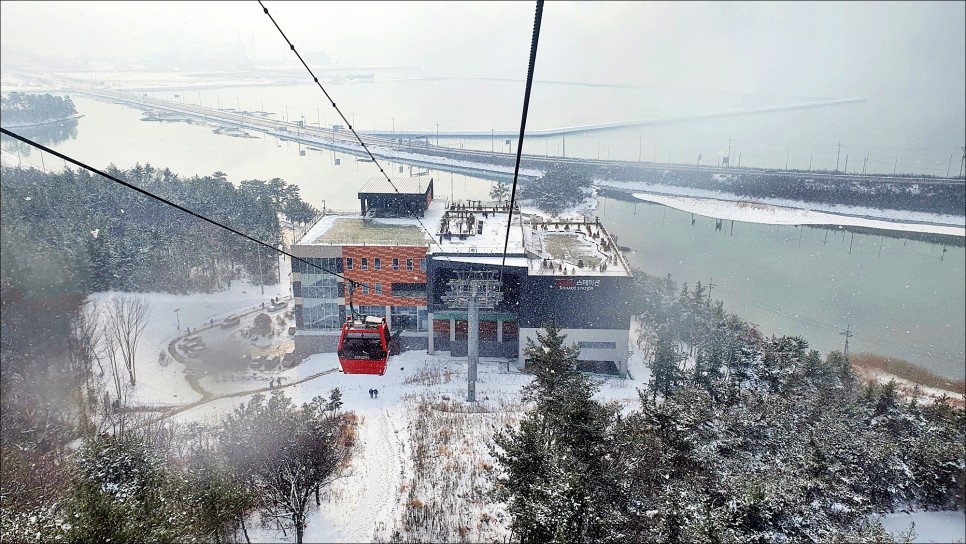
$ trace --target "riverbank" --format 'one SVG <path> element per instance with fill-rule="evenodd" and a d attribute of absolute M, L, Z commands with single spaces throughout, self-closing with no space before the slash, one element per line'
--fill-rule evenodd
<path fill-rule="evenodd" d="M 783 225 L 831 225 L 854 226 L 908 232 L 918 232 L 962 237 L 966 237 L 966 217 L 941 214 L 806 202 L 774 198 L 746 199 L 737 195 L 693 188 L 637 183 L 609 182 L 598 182 L 599 187 L 627 190 L 638 200 L 657 203 L 680 210 L 713 218 L 755 223 Z"/>
<path fill-rule="evenodd" d="M 867 352 L 850 354 L 849 360 L 857 376 L 864 381 L 874 381 L 884 384 L 894 379 L 901 394 L 908 398 L 916 398 L 921 402 L 931 402 L 947 395 L 951 404 L 958 407 L 966 407 L 966 380 L 953 380 L 930 371 L 922 367 L 899 358 L 889 357 Z"/>

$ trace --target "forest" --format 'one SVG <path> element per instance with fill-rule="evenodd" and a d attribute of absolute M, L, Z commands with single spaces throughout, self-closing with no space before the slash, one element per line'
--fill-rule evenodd
<path fill-rule="evenodd" d="M 185 430 L 147 422 L 125 409 L 122 380 L 135 384 L 133 351 L 138 331 L 150 314 L 134 295 L 125 295 L 104 311 L 96 311 L 85 298 L 95 291 L 194 293 L 218 291 L 240 277 L 256 283 L 277 283 L 277 255 L 239 237 L 101 177 L 67 169 L 58 173 L 2 168 L 0 292 L 0 368 L 0 457 L 0 533 L 5 541 L 68 541 L 177 542 L 221 539 L 244 529 L 245 516 L 256 509 L 300 531 L 305 519 L 287 515 L 297 506 L 303 514 L 311 494 L 331 479 L 347 458 L 352 440 L 352 417 L 339 411 L 339 392 L 298 407 L 285 398 L 257 398 L 228 418 L 216 441 Z M 281 243 L 280 215 L 298 224 L 313 220 L 317 211 L 300 199 L 298 187 L 280 180 L 243 180 L 236 188 L 221 171 L 205 177 L 184 178 L 146 164 L 123 170 L 110 165 L 106 172 L 275 246 Z M 252 428 L 287 440 L 265 443 L 260 450 L 266 458 L 240 459 Z M 116 391 L 97 378 L 113 363 Z M 83 446 L 75 453 L 67 446 L 78 439 Z M 265 488 L 291 490 L 273 494 Z"/>
<path fill-rule="evenodd" d="M 66 119 L 76 115 L 77 111 L 74 104 L 69 96 L 55 96 L 48 93 L 42 94 L 29 94 L 18 92 L 12 92 L 0 98 L 0 116 L 4 126 L 10 127 L 20 125 L 36 124 Z"/>
<path fill-rule="evenodd" d="M 755 327 L 724 311 L 720 302 L 710 302 L 702 285 L 675 287 L 672 281 L 639 274 L 636 306 L 643 326 L 639 341 L 653 372 L 648 389 L 639 393 L 640 406 L 631 410 L 594 400 L 595 380 L 574 370 L 578 351 L 552 324 L 526 352 L 536 363 L 525 396 L 532 408 L 517 426 L 508 428 L 497 438 L 494 452 L 504 472 L 495 482 L 495 496 L 508 504 L 514 542 L 624 542 L 887 542 L 893 540 L 868 514 L 903 509 L 963 509 L 966 480 L 966 414 L 943 399 L 925 404 L 898 396 L 895 384 L 859 383 L 842 353 L 832 351 L 824 359 L 800 337 L 764 337 Z"/>

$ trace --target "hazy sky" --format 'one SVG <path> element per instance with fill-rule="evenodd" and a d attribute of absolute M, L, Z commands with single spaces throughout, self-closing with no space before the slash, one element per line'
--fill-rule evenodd
<path fill-rule="evenodd" d="M 726 2 L 546 2 L 537 65 L 537 79 L 571 80 L 831 97 L 893 93 L 947 102 L 959 113 L 966 95 L 966 2 L 856 2 L 852 3 Z M 406 66 L 420 69 L 423 75 L 524 78 L 535 4 L 531 2 L 265 2 L 300 52 L 326 54 L 339 66 Z M 248 2 L 0 2 L 0 37 L 4 62 L 24 51 L 65 59 L 96 60 L 109 57 L 139 64 L 167 58 L 187 71 L 197 67 L 192 60 L 244 50 L 259 64 L 297 63 L 255 0 Z"/>

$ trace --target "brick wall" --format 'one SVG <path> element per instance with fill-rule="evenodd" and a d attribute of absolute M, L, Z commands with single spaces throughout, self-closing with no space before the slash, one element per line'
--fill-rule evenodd
<path fill-rule="evenodd" d="M 397 297 L 392 294 L 391 283 L 427 283 L 427 275 L 419 266 L 420 259 L 426 259 L 427 246 L 342 246 L 343 274 L 357 283 L 369 283 L 369 295 L 364 295 L 361 287 L 357 287 L 352 300 L 356 306 L 363 305 L 427 306 L 427 298 L 409 298 Z M 382 284 L 382 295 L 375 295 L 375 285 L 378 282 Z M 393 258 L 399 258 L 399 270 L 393 270 L 392 265 Z M 368 270 L 362 270 L 362 258 L 368 258 Z M 375 258 L 381 258 L 381 270 L 375 270 Z M 352 258 L 353 267 L 350 271 L 344 259 Z M 407 261 L 413 258 L 413 270 L 407 270 Z"/>

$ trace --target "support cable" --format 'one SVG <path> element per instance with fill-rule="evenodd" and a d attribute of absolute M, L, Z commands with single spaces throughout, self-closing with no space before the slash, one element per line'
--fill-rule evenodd
<path fill-rule="evenodd" d="M 522 148 L 525 132 L 529 103 L 533 81 L 533 76 L 542 18 L 544 0 L 537 0 L 528 69 L 520 129 L 519 134 L 512 188 L 508 214 L 508 221 L 502 258 L 500 268 L 500 277 L 502 278 L 507 252 L 519 172 L 522 154 Z"/>
<path fill-rule="evenodd" d="M 360 143 L 363 149 L 385 178 L 396 194 L 401 194 L 400 192 L 389 176 L 344 114 L 330 95 L 321 84 L 318 78 L 310 68 L 296 49 L 294 45 L 281 28 L 262 1 L 258 0 L 259 5 L 262 7 L 264 14 L 268 16 L 271 21 L 291 50 L 298 58 L 313 80 L 323 93 L 331 105 L 343 120 L 348 128 Z M 432 242 L 443 249 L 441 244 L 413 211 L 409 203 L 407 201 L 406 208 L 427 234 Z"/>

